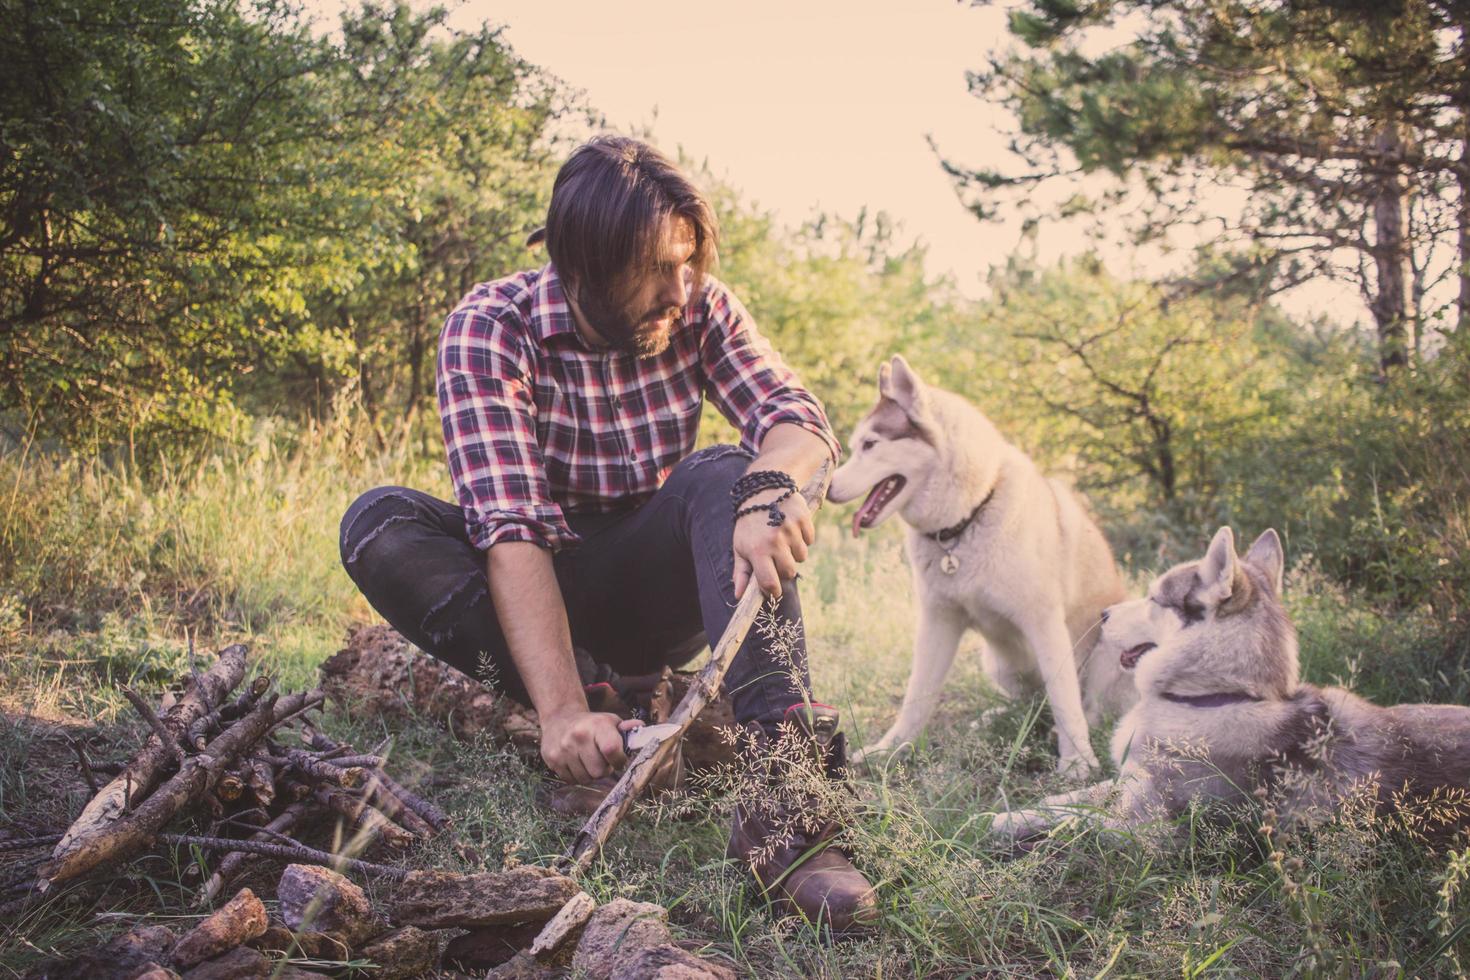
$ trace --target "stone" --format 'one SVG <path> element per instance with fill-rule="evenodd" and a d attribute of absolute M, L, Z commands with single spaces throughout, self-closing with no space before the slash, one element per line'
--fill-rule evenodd
<path fill-rule="evenodd" d="M 338 933 L 352 946 L 382 930 L 365 893 L 361 888 L 337 872 L 319 866 L 294 864 L 287 867 L 280 880 L 277 890 L 281 916 L 286 926 L 297 932 L 308 931 Z"/>
<path fill-rule="evenodd" d="M 572 960 L 572 971 L 591 980 L 607 980 L 647 949 L 672 944 L 672 936 L 667 925 L 667 911 L 661 906 L 619 898 L 597 909 L 586 923 Z"/>
<path fill-rule="evenodd" d="M 382 936 L 358 950 L 357 957 L 376 964 L 370 975 L 378 980 L 397 980 L 419 976 L 434 970 L 439 959 L 440 942 L 437 936 L 413 926 L 405 926 Z"/>
<path fill-rule="evenodd" d="M 250 888 L 242 888 L 230 901 L 200 922 L 179 940 L 172 953 L 172 961 L 178 968 L 188 968 L 259 937 L 266 931 L 268 923 L 265 907 Z"/>
<path fill-rule="evenodd" d="M 272 974 L 273 961 L 257 950 L 242 945 L 219 957 L 202 962 L 183 974 L 181 980 L 263 980 Z"/>
<path fill-rule="evenodd" d="M 609 980 L 735 980 L 735 973 L 724 965 L 700 958 L 694 954 L 675 945 L 670 944 L 644 949 L 630 960 L 623 960 Z"/>
<path fill-rule="evenodd" d="M 395 893 L 391 915 L 394 922 L 432 929 L 453 927 L 468 928 L 526 922 L 545 922 L 553 916 L 581 889 L 573 880 L 552 870 L 529 865 L 522 865 L 505 871 L 463 875 L 446 872 L 411 871 Z"/>

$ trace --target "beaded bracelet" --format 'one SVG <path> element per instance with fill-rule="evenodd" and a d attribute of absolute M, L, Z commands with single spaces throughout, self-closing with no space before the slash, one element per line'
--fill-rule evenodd
<path fill-rule="evenodd" d="M 779 527 L 784 523 L 785 513 L 780 509 L 779 504 L 793 495 L 796 491 L 792 488 L 786 488 L 779 496 L 765 503 L 755 504 L 735 511 L 735 520 L 752 513 L 763 510 L 768 511 L 767 525 L 774 528 Z"/>
<path fill-rule="evenodd" d="M 733 509 L 737 510 L 750 498 L 764 491 L 774 489 L 783 489 L 795 492 L 798 488 L 793 478 L 787 473 L 776 470 L 761 470 L 746 473 L 735 482 L 730 491 Z"/>

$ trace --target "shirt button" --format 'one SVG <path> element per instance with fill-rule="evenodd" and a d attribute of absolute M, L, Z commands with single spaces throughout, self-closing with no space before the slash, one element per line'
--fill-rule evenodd
<path fill-rule="evenodd" d="M 636 451 L 630 453 L 629 457 L 631 461 L 636 461 L 638 457 Z"/>

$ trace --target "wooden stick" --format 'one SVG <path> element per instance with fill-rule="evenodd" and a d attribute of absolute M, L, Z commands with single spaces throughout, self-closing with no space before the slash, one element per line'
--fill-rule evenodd
<path fill-rule="evenodd" d="M 558 864 L 573 873 L 583 870 L 600 850 L 665 760 L 673 751 L 700 711 L 719 694 L 724 675 L 744 641 L 766 598 L 752 578 L 743 594 L 707 665 L 700 671 L 667 723 L 678 725 L 678 730 L 662 740 L 647 745 L 631 760 L 617 783 L 584 825 Z M 820 507 L 831 474 L 831 464 L 828 460 L 801 491 L 813 513 Z"/>
<path fill-rule="evenodd" d="M 76 754 L 84 778 L 89 788 L 94 795 L 101 789 L 86 753 L 85 747 L 80 739 L 72 738 L 67 738 L 67 742 Z"/>
<path fill-rule="evenodd" d="M 379 769 L 371 774 L 371 778 L 380 783 L 381 787 L 401 802 L 403 806 L 416 815 L 435 832 L 445 829 L 451 822 L 447 813 L 432 802 L 407 789 Z"/>
<path fill-rule="evenodd" d="M 91 836 L 122 818 L 127 808 L 141 800 L 161 782 L 165 765 L 175 759 L 168 746 L 155 733 L 129 765 L 94 796 L 63 836 L 54 853 L 58 861 L 71 849 L 79 838 Z M 209 710 L 240 683 L 244 675 L 248 651 L 245 646 L 236 644 L 220 651 L 216 662 L 207 670 L 191 679 L 183 696 L 169 710 L 163 720 L 164 727 L 177 736 L 185 732 L 190 724 Z"/>
<path fill-rule="evenodd" d="M 373 838 L 380 838 L 391 847 L 401 849 L 410 846 L 418 840 L 415 835 L 386 816 L 371 804 L 347 791 L 331 785 L 322 784 L 314 787 L 313 797 L 317 802 L 343 817 L 353 829 L 359 830 Z"/>
<path fill-rule="evenodd" d="M 183 761 L 186 755 L 171 731 L 168 730 L 151 706 L 129 686 L 123 684 L 119 690 L 150 726 L 154 734 L 165 746 L 180 765 Z"/>
<path fill-rule="evenodd" d="M 0 840 L 0 852 L 33 848 L 53 845 L 61 839 L 61 834 L 45 836 Z"/>
<path fill-rule="evenodd" d="M 197 904 L 208 905 L 220 891 L 228 879 L 234 876 L 251 855 L 237 849 L 226 854 L 205 884 Z M 302 801 L 291 804 L 276 817 L 251 836 L 250 840 L 269 843 L 271 838 L 280 838 L 292 831 L 307 813 L 308 808 Z"/>
<path fill-rule="evenodd" d="M 400 879 L 408 876 L 406 870 L 318 850 L 298 843 L 286 844 L 275 844 L 259 841 L 160 833 L 154 838 L 161 843 L 179 846 L 191 846 L 206 849 L 249 853 L 278 858 L 296 863 L 308 863 L 345 868 Z"/>
<path fill-rule="evenodd" d="M 371 774 L 381 785 L 382 789 L 391 794 L 435 831 L 443 830 L 450 822 L 449 816 L 438 806 L 407 789 L 380 770 L 385 759 L 378 752 L 370 756 L 357 756 L 359 760 L 376 759 L 376 763 L 360 762 L 365 767 L 379 770 Z M 310 744 L 316 749 L 329 753 L 351 751 L 351 746 L 338 744 L 322 732 L 314 730 L 309 734 Z M 348 764 L 348 756 L 332 759 L 334 765 L 342 766 Z"/>

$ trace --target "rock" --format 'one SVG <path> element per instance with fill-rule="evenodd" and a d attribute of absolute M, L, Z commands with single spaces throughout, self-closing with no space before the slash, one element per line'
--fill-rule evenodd
<path fill-rule="evenodd" d="M 203 920 L 179 940 L 172 953 L 173 963 L 180 968 L 187 968 L 230 950 L 262 935 L 266 930 L 268 923 L 266 909 L 250 888 L 242 888 L 230 901 Z"/>
<path fill-rule="evenodd" d="M 169 953 L 179 938 L 176 933 L 164 926 L 139 926 L 127 933 L 114 938 L 102 946 L 71 960 L 50 961 L 33 970 L 27 977 L 37 980 L 129 980 L 146 969 L 169 961 Z"/>
<path fill-rule="evenodd" d="M 294 932 L 283 925 L 273 922 L 262 935 L 248 945 L 260 950 L 319 960 L 347 960 L 351 958 L 351 948 L 342 934 L 310 931 L 304 932 Z"/>
<path fill-rule="evenodd" d="M 630 960 L 623 960 L 618 968 L 612 973 L 610 980 L 735 980 L 735 973 L 724 965 L 703 959 L 675 945 L 669 944 L 643 950 Z"/>
<path fill-rule="evenodd" d="M 531 944 L 542 929 L 542 922 L 529 922 L 476 928 L 451 940 L 444 954 L 444 964 L 468 972 L 473 972 L 500 966 Z"/>
<path fill-rule="evenodd" d="M 532 956 L 542 961 L 552 959 L 565 946 L 579 937 L 583 928 L 596 909 L 596 902 L 583 891 L 570 899 L 534 938 L 529 950 Z"/>
<path fill-rule="evenodd" d="M 526 952 L 519 952 L 510 960 L 486 974 L 485 980 L 550 980 L 564 976 L 564 971 L 537 961 Z"/>
<path fill-rule="evenodd" d="M 321 665 L 322 686 L 333 699 L 367 712 L 395 717 L 429 716 L 447 725 L 459 738 L 470 738 L 478 732 L 501 725 L 506 706 L 485 685 L 418 650 L 389 626 L 379 625 L 349 629 L 347 646 Z"/>
<path fill-rule="evenodd" d="M 242 945 L 223 955 L 199 964 L 182 975 L 182 980 L 263 980 L 272 974 L 273 962 L 259 951 Z"/>
<path fill-rule="evenodd" d="M 551 870 L 523 864 L 507 871 L 467 875 L 427 871 L 410 872 L 395 895 L 392 916 L 393 922 L 433 929 L 451 927 L 465 928 L 525 922 L 545 923 L 581 890 L 572 879 Z"/>
<path fill-rule="evenodd" d="M 661 906 L 619 898 L 597 909 L 592 915 L 584 928 L 572 961 L 573 971 L 591 980 L 607 980 L 647 949 L 672 944 L 672 936 L 666 923 L 667 911 Z"/>
<path fill-rule="evenodd" d="M 381 927 L 363 890 L 337 872 L 318 866 L 294 864 L 287 867 L 280 880 L 277 891 L 282 919 L 295 932 L 311 931 L 337 933 L 351 946 L 381 931 Z"/>
<path fill-rule="evenodd" d="M 379 938 L 359 950 L 356 957 L 372 961 L 378 967 L 370 973 L 376 980 L 397 980 L 419 976 L 434 969 L 439 957 L 440 945 L 438 937 L 413 926 L 404 926 Z"/>
<path fill-rule="evenodd" d="M 155 963 L 150 962 L 130 978 L 130 980 L 180 980 L 179 975 L 173 970 Z"/>

